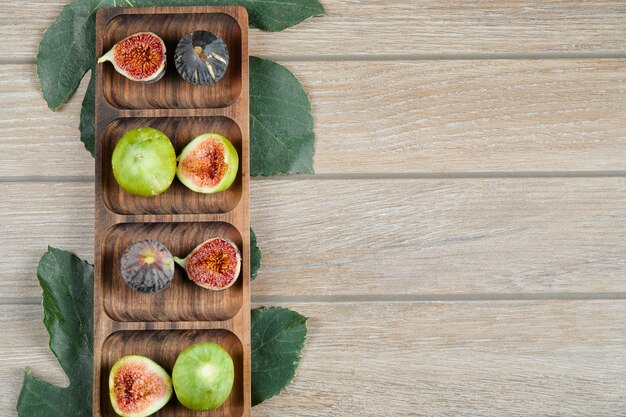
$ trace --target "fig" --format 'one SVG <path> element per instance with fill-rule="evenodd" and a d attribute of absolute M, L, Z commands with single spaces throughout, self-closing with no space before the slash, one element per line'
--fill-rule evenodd
<path fill-rule="evenodd" d="M 192 410 L 199 411 L 206 411 L 213 410 L 221 406 L 227 399 L 232 389 L 234 381 L 234 365 L 230 354 L 218 344 L 210 342 L 202 342 L 190 346 L 180 353 L 173 367 L 172 376 L 173 383 L 177 398 L 182 405 Z"/>
<path fill-rule="evenodd" d="M 220 192 L 229 188 L 235 180 L 239 164 L 239 159 L 237 151 L 229 140 L 223 136 L 215 133 L 205 133 L 193 139 L 182 151 L 178 157 L 178 167 L 176 173 L 179 180 L 190 189 L 196 192 L 208 194 Z"/>
<path fill-rule="evenodd" d="M 145 240 L 134 244 L 126 249 L 121 258 L 121 274 L 123 279 L 128 286 L 137 291 L 148 294 L 156 293 L 164 290 L 174 277 L 174 261 L 172 256 L 168 249 L 161 243 L 153 240 Z"/>
<path fill-rule="evenodd" d="M 215 83 L 223 77 L 227 70 L 229 58 L 227 47 L 224 41 L 212 32 L 202 30 L 198 30 L 184 36 L 179 42 L 175 51 L 175 64 L 178 71 L 182 78 L 193 85 L 200 85 L 202 86 Z"/>
<path fill-rule="evenodd" d="M 111 403 L 115 412 L 122 417 L 146 417 L 156 412 L 165 406 L 172 396 L 172 382 L 170 376 L 160 365 L 148 358 L 137 355 L 122 356 L 112 367 L 109 377 L 109 388 Z"/>
<path fill-rule="evenodd" d="M 228 239 L 220 237 L 216 237 L 208 240 L 197 246 L 186 258 L 182 259 L 174 256 L 174 261 L 184 268 L 189 278 L 195 283 L 201 287 L 217 291 L 226 289 L 233 285 L 239 276 L 241 268 L 241 254 L 236 244 Z"/>
<path fill-rule="evenodd" d="M 157 35 L 151 32 L 140 32 L 131 35 L 118 42 L 106 53 L 98 59 L 97 63 L 102 63 L 108 61 L 112 63 L 117 72 L 118 72 L 130 80 L 148 83 L 155 82 L 162 78 L 165 73 L 166 63 L 166 48 L 162 39 Z"/>
<path fill-rule="evenodd" d="M 147 197 L 160 194 L 167 190 L 173 181 L 176 173 L 176 153 L 170 139 L 162 132 L 156 129 L 148 127 L 142 127 L 129 130 L 124 134 L 117 144 L 112 155 L 112 167 L 114 176 L 119 185 L 126 191 L 135 195 Z"/>

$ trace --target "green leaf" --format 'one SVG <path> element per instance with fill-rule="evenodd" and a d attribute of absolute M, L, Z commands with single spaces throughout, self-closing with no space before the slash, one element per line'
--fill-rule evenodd
<path fill-rule="evenodd" d="M 50 347 L 71 382 L 68 387 L 56 387 L 32 375 L 28 368 L 25 372 L 23 385 L 18 401 L 17 408 L 19 417 L 88 417 L 92 415 L 93 336 L 93 267 L 70 253 L 50 247 L 41 259 L 37 271 L 38 279 L 43 291 L 44 324 L 50 336 Z"/>
<path fill-rule="evenodd" d="M 93 333 L 93 266 L 68 252 L 50 247 L 42 257 L 37 270 L 38 279 L 43 291 L 44 323 L 50 337 L 50 347 L 71 382 L 68 387 L 54 386 L 34 376 L 28 368 L 25 372 L 22 389 L 18 399 L 17 408 L 19 417 L 92 417 Z M 251 311 L 252 381 L 252 403 L 255 405 L 279 393 L 289 384 L 295 374 L 307 334 L 306 318 L 290 309 L 273 307 L 262 307 Z M 251 231 L 252 240 L 255 234 Z"/>
<path fill-rule="evenodd" d="M 260 249 L 257 244 L 257 240 L 256 235 L 252 228 L 250 228 L 250 281 L 254 281 L 257 275 L 258 270 L 260 269 L 261 265 L 262 254 Z"/>
<path fill-rule="evenodd" d="M 310 17 L 324 15 L 325 11 L 323 7 L 318 0 L 245 0 L 231 1 L 226 0 L 211 2 L 211 4 L 227 5 L 232 4 L 236 4 L 244 6 L 248 10 L 250 26 L 264 31 L 277 32 L 296 25 Z"/>
<path fill-rule="evenodd" d="M 110 2 L 101 0 L 77 0 L 65 6 L 53 24 L 45 33 L 39 47 L 37 58 L 37 68 L 40 85 L 43 95 L 51 110 L 55 110 L 68 100 L 76 89 L 87 70 L 91 67 L 95 60 L 95 16 L 94 12 L 101 4 Z"/>
<path fill-rule="evenodd" d="M 306 323 L 307 318 L 287 308 L 271 307 L 262 307 L 251 311 L 251 323 L 252 370 L 251 374 L 252 396 L 252 405 L 258 404 L 278 394 L 290 383 L 294 376 L 301 357 L 301 352 L 305 342 L 307 331 Z"/>
<path fill-rule="evenodd" d="M 88 151 L 95 157 L 95 68 L 92 68 L 91 73 L 90 81 L 82 103 L 80 118 L 80 124 L 79 128 L 81 133 L 81 140 Z"/>
<path fill-rule="evenodd" d="M 38 75 L 43 95 L 50 108 L 55 110 L 68 100 L 75 91 L 84 75 L 95 62 L 95 16 L 97 8 L 124 6 L 183 6 L 206 5 L 241 5 L 247 8 L 251 25 L 260 29 L 270 31 L 279 31 L 297 24 L 309 17 L 323 14 L 324 10 L 318 0 L 75 0 L 64 7 L 52 26 L 46 31 L 40 44 L 37 59 Z"/>
<path fill-rule="evenodd" d="M 250 56 L 250 130 L 251 134 L 250 171 L 252 176 L 265 175 L 306 173 L 313 173 L 314 136 L 310 102 L 302 85 L 288 69 L 274 62 Z"/>

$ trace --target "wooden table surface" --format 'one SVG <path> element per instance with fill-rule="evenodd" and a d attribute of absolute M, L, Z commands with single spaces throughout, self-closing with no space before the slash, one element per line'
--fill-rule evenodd
<path fill-rule="evenodd" d="M 252 288 L 254 305 L 286 305 L 310 317 L 308 340 L 297 377 L 284 393 L 253 409 L 254 416 L 626 416 L 626 1 L 556 0 L 322 0 L 328 13 L 281 33 L 251 32 L 251 53 L 281 62 L 296 74 L 310 94 L 316 125 L 315 175 L 252 179 L 251 219 L 264 253 L 262 270 Z M 31 365 L 38 376 L 62 385 L 66 380 L 48 347 L 35 268 L 48 243 L 93 261 L 94 161 L 78 141 L 79 109 L 86 83 L 60 112 L 49 111 L 39 92 L 35 63 L 38 42 L 67 0 L 0 0 L 0 277 L 0 416 L 14 417 L 24 367 Z"/>

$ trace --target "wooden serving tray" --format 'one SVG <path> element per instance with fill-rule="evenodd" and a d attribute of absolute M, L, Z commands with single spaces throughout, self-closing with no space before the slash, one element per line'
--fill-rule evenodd
<path fill-rule="evenodd" d="M 165 76 L 153 85 L 133 82 L 118 74 L 109 63 L 98 65 L 96 75 L 95 254 L 94 309 L 94 369 L 93 396 L 95 417 L 116 417 L 109 400 L 108 377 L 113 363 L 123 355 L 136 354 L 147 356 L 163 366 L 170 374 L 177 355 L 189 345 L 203 341 L 216 342 L 230 352 L 235 365 L 235 382 L 230 396 L 223 406 L 211 412 L 194 412 L 183 407 L 174 397 L 156 416 L 207 416 L 246 417 L 250 415 L 250 335 L 249 136 L 249 104 L 248 21 L 246 8 L 226 5 L 222 7 L 164 7 L 98 9 L 96 24 L 96 57 L 101 56 L 118 41 L 135 32 L 151 31 L 162 37 L 166 45 L 168 62 Z M 111 156 L 116 143 L 127 130 L 141 126 L 150 126 L 163 131 L 171 140 L 178 154 L 191 139 L 205 132 L 217 132 L 230 139 L 240 155 L 239 173 L 234 183 L 226 192 L 210 195 L 192 192 L 175 179 L 171 187 L 159 196 L 144 198 L 128 194 L 119 187 L 112 174 Z M 175 256 L 184 257 L 203 241 L 216 236 L 228 237 L 238 245 L 242 254 L 242 274 L 231 288 L 220 292 L 206 290 L 192 283 L 177 265 L 173 281 L 159 294 L 144 295 L 128 288 L 122 281 L 119 270 L 120 255 L 129 245 L 145 239 L 154 239 L 163 243 Z M 184 35 L 198 29 L 210 30 L 224 39 L 229 49 L 229 66 L 226 74 L 218 83 L 208 86 L 191 86 L 180 77 L 174 66 L 173 53 L 177 43 Z"/>

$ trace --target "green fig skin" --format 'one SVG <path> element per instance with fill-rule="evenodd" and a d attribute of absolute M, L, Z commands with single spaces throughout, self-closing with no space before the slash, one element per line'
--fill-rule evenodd
<path fill-rule="evenodd" d="M 172 396 L 172 381 L 168 373 L 158 364 L 147 357 L 136 355 L 129 355 L 121 358 L 112 367 L 109 377 L 109 388 L 111 404 L 116 414 L 122 417 L 147 417 L 157 412 L 167 404 Z M 128 404 L 125 399 L 118 396 L 123 393 L 132 397 L 136 397 L 135 403 Z M 128 391 L 124 384 L 131 385 L 130 389 L 140 389 L 149 391 L 136 392 Z M 120 377 L 123 382 L 120 387 L 116 383 Z M 125 378 L 119 375 L 125 373 Z"/>
<path fill-rule="evenodd" d="M 239 158 L 237 150 L 229 140 L 225 137 L 216 133 L 205 133 L 195 138 L 183 149 L 178 157 L 178 166 L 176 174 L 181 183 L 182 183 L 191 190 L 198 193 L 211 194 L 221 192 L 226 190 L 232 185 L 236 178 L 239 166 Z M 223 159 L 220 158 L 225 167 L 223 175 L 216 184 L 212 184 L 212 179 L 207 176 L 214 165 L 210 160 L 200 157 L 203 153 L 202 147 L 221 149 Z"/>
<path fill-rule="evenodd" d="M 234 365 L 231 357 L 227 351 L 219 345 L 211 342 L 202 342 L 190 346 L 179 355 L 173 367 L 172 378 L 175 392 L 179 402 L 185 407 L 195 411 L 209 411 L 221 407 L 229 396 L 234 383 Z"/>
<path fill-rule="evenodd" d="M 176 154 L 170 139 L 162 132 L 156 129 L 148 127 L 143 127 L 130 130 L 124 134 L 117 144 L 112 155 L 112 163 L 113 175 L 120 186 L 130 194 L 146 197 L 154 196 L 165 192 L 170 186 L 176 174 Z"/>

